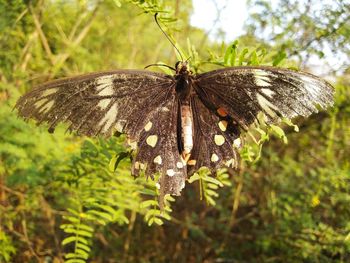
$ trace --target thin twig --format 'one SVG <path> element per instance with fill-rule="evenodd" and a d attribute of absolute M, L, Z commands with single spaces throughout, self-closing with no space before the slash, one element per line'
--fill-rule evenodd
<path fill-rule="evenodd" d="M 34 11 L 33 7 L 32 6 L 30 2 L 29 6 L 29 10 L 32 16 L 34 21 L 35 27 L 38 33 L 41 40 L 41 42 L 46 53 L 52 65 L 56 64 L 50 47 L 47 39 L 43 31 L 42 30 L 40 22 Z"/>
<path fill-rule="evenodd" d="M 55 66 L 52 71 L 52 74 L 55 75 L 57 71 L 61 68 L 64 63 L 71 55 L 74 48 L 78 46 L 86 36 L 88 33 L 90 29 L 97 14 L 98 8 L 99 10 L 100 1 L 98 1 L 87 23 L 84 27 L 72 42 L 71 46 L 68 50 L 68 52 L 58 55 L 57 61 Z"/>

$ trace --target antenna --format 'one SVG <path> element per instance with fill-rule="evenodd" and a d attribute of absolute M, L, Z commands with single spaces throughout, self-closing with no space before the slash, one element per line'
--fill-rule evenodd
<path fill-rule="evenodd" d="M 143 68 L 146 69 L 152 66 L 159 66 L 166 67 L 174 71 L 176 71 L 176 69 L 172 67 L 165 64 L 161 64 L 155 63 L 157 64 L 152 64 L 148 65 L 145 67 Z"/>
<path fill-rule="evenodd" d="M 162 32 L 173 46 L 176 50 L 180 56 L 183 63 L 184 60 L 181 53 L 177 47 L 175 45 L 168 35 L 167 35 L 160 25 L 157 18 L 158 14 L 159 13 L 155 13 L 155 20 L 158 26 Z"/>

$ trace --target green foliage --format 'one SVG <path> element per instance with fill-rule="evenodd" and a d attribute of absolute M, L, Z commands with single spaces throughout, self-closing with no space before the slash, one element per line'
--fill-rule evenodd
<path fill-rule="evenodd" d="M 0 261 L 3 262 L 10 262 L 11 256 L 16 253 L 16 249 L 14 246 L 12 241 L 4 232 L 0 231 Z"/>
<path fill-rule="evenodd" d="M 165 220 L 172 220 L 169 213 L 172 211 L 170 207 L 170 202 L 175 200 L 170 196 L 165 196 L 164 208 L 160 207 L 158 200 L 159 195 L 156 184 L 157 181 L 148 181 L 143 177 L 136 179 L 132 178 L 130 174 L 130 154 L 126 154 L 122 145 L 123 137 L 118 137 L 107 140 L 99 139 L 98 144 L 88 138 L 84 141 L 80 155 L 73 156 L 61 179 L 63 184 L 68 183 L 72 194 L 69 200 L 70 208 L 68 208 L 68 215 L 63 216 L 66 222 L 60 226 L 68 236 L 62 241 L 62 245 L 69 249 L 73 246 L 73 250 L 65 255 L 66 262 L 81 262 L 89 257 L 93 242 L 93 236 L 98 226 L 105 226 L 109 224 L 117 224 L 121 226 L 129 224 L 128 214 L 137 213 L 143 215 L 148 225 L 156 224 L 161 226 Z M 112 157 L 114 153 L 119 151 L 118 158 Z M 110 169 L 107 169 L 106 165 L 110 159 Z M 151 196 L 152 199 L 148 199 L 144 200 L 145 196 Z"/>

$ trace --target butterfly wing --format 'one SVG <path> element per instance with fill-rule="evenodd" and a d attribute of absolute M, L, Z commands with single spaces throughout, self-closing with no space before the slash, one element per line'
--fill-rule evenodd
<path fill-rule="evenodd" d="M 135 175 L 139 174 L 141 170 L 145 170 L 145 174 L 153 176 L 153 174 L 160 173 L 161 199 L 164 194 L 171 193 L 169 194 L 179 195 L 181 190 L 184 188 L 187 175 L 186 167 L 179 154 L 177 133 L 178 123 L 179 103 L 174 89 L 171 90 L 173 91 L 168 93 L 168 97 L 161 106 L 156 109 L 152 114 L 152 120 L 147 123 L 138 141 L 138 150 L 137 155 L 133 161 L 132 173 Z"/>
<path fill-rule="evenodd" d="M 246 128 L 255 121 L 259 112 L 263 112 L 266 116 L 269 123 L 275 121 L 281 116 L 291 118 L 300 115 L 305 117 L 318 110 L 315 104 L 319 104 L 322 108 L 325 108 L 333 103 L 333 87 L 325 81 L 313 75 L 303 72 L 271 67 L 250 67 L 240 67 L 226 68 L 213 71 L 198 75 L 195 81 L 195 86 L 197 93 L 201 95 L 202 100 L 210 102 L 219 113 L 227 114 L 233 118 L 241 127 Z"/>
<path fill-rule="evenodd" d="M 21 97 L 16 104 L 20 117 L 36 119 L 39 124 L 45 122 L 49 124 L 49 131 L 53 131 L 57 124 L 61 122 L 65 122 L 69 123 L 69 130 L 75 130 L 80 134 L 90 136 L 95 136 L 100 134 L 107 137 L 112 135 L 114 131 L 126 133 L 132 138 L 137 139 L 146 123 L 150 120 L 153 110 L 162 104 L 166 98 L 167 91 L 173 85 L 174 81 L 170 76 L 147 71 L 127 70 L 94 73 L 71 78 L 57 80 L 42 85 Z"/>
<path fill-rule="evenodd" d="M 53 131 L 57 124 L 61 122 L 69 123 L 69 130 L 75 130 L 80 134 L 91 136 L 102 135 L 107 137 L 112 135 L 114 130 L 128 134 L 130 144 L 137 143 L 137 148 L 132 168 L 132 173 L 137 176 L 143 169 L 146 176 L 152 176 L 157 172 L 161 174 L 160 182 L 162 195 L 167 193 L 179 194 L 185 183 L 186 173 L 178 152 L 177 139 L 177 124 L 178 104 L 175 94 L 175 80 L 171 76 L 145 71 L 123 70 L 117 71 L 95 73 L 46 83 L 21 97 L 16 105 L 20 116 L 37 120 L 39 124 L 45 122 L 49 124 L 49 130 Z"/>
<path fill-rule="evenodd" d="M 238 125 L 234 122 L 230 116 L 221 116 L 215 113 L 215 109 L 210 103 L 210 101 L 204 101 L 198 96 L 193 96 L 191 100 L 191 105 L 193 114 L 194 136 L 193 149 L 191 155 L 191 159 L 188 163 L 188 173 L 191 174 L 203 166 L 207 167 L 213 172 L 217 169 L 224 166 L 234 168 L 238 168 L 239 155 L 236 149 L 240 147 L 240 139 L 239 137 L 240 133 Z M 236 148 L 232 146 L 236 144 Z"/>

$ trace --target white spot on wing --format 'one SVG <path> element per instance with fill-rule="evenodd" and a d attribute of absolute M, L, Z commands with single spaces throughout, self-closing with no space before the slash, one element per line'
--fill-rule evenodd
<path fill-rule="evenodd" d="M 145 125 L 144 129 L 145 131 L 149 131 L 152 127 L 152 125 L 153 125 L 151 121 L 150 121 Z"/>
<path fill-rule="evenodd" d="M 156 143 L 157 143 L 158 139 L 157 135 L 151 135 L 147 137 L 146 142 L 149 146 L 154 147 L 155 147 Z"/>
<path fill-rule="evenodd" d="M 184 166 L 182 162 L 177 162 L 176 166 L 178 166 L 176 167 L 180 169 L 183 168 L 183 166 Z"/>
<path fill-rule="evenodd" d="M 276 106 L 274 105 L 264 97 L 258 93 L 257 94 L 257 98 L 258 102 L 261 107 L 269 116 L 274 117 L 276 115 L 274 111 L 276 111 L 278 110 Z"/>
<path fill-rule="evenodd" d="M 211 156 L 211 161 L 213 162 L 217 162 L 219 159 L 218 154 L 217 156 L 214 152 Z"/>
<path fill-rule="evenodd" d="M 40 110 L 40 113 L 45 113 L 51 109 L 54 103 L 54 101 L 49 101 L 48 103 L 43 106 Z"/>
<path fill-rule="evenodd" d="M 160 155 L 159 155 L 155 157 L 153 161 L 155 163 L 161 165 L 162 163 L 162 159 Z"/>
<path fill-rule="evenodd" d="M 221 135 L 215 135 L 214 137 L 214 141 L 216 145 L 220 146 L 224 144 L 225 140 L 225 138 Z"/>
<path fill-rule="evenodd" d="M 268 87 L 266 86 L 270 86 L 272 85 L 263 79 L 259 78 L 255 78 L 255 84 L 258 86 L 263 86 Z"/>
<path fill-rule="evenodd" d="M 237 148 L 240 148 L 242 144 L 241 141 L 241 140 L 242 139 L 238 138 L 233 141 L 233 145 Z"/>
<path fill-rule="evenodd" d="M 111 101 L 111 99 L 102 99 L 104 100 L 100 100 L 98 104 L 99 107 L 103 110 L 107 108 Z"/>
<path fill-rule="evenodd" d="M 321 89 L 320 91 L 320 87 L 314 79 L 308 76 L 302 75 L 301 74 L 300 78 L 303 82 L 303 85 L 305 89 L 310 93 L 313 98 L 317 98 L 319 96 Z"/>
<path fill-rule="evenodd" d="M 171 177 L 175 175 L 175 171 L 172 169 L 168 169 L 166 173 L 167 175 Z"/>
<path fill-rule="evenodd" d="M 272 85 L 268 82 L 270 81 L 269 72 L 263 70 L 257 69 L 258 70 L 254 70 L 254 75 L 255 79 L 254 80 L 256 85 L 259 86 L 270 86 Z"/>
<path fill-rule="evenodd" d="M 99 96 L 110 96 L 114 94 L 113 82 L 114 76 L 115 75 L 106 75 L 108 76 L 103 76 L 96 79 L 96 89 L 98 93 Z M 99 102 L 98 105 L 101 109 L 106 109 L 111 101 L 111 99 L 107 98 L 109 99 L 104 99 Z"/>
<path fill-rule="evenodd" d="M 101 120 L 98 125 L 100 125 L 98 126 L 104 125 L 102 129 L 102 132 L 107 132 L 110 128 L 111 126 L 114 122 L 118 111 L 117 104 L 113 104 L 111 108 L 109 109 L 105 115 Z"/>
<path fill-rule="evenodd" d="M 114 75 L 106 75 L 108 76 L 103 76 L 96 79 L 96 88 L 98 92 L 98 95 L 103 96 L 107 96 L 112 95 L 114 94 L 113 83 Z"/>
<path fill-rule="evenodd" d="M 44 98 L 39 100 L 33 105 L 38 108 L 40 107 L 48 101 L 46 98 Z"/>
<path fill-rule="evenodd" d="M 221 131 L 226 131 L 228 123 L 227 121 L 223 120 L 219 122 L 218 125 Z"/>
<path fill-rule="evenodd" d="M 273 90 L 266 88 L 262 88 L 261 91 L 262 93 L 271 98 L 272 98 L 275 93 Z"/>
<path fill-rule="evenodd" d="M 48 96 L 57 92 L 58 88 L 53 88 L 45 90 L 42 94 L 42 97 Z"/>
<path fill-rule="evenodd" d="M 126 122 L 125 120 L 118 120 L 115 125 L 115 128 L 117 131 L 122 133 Z"/>

